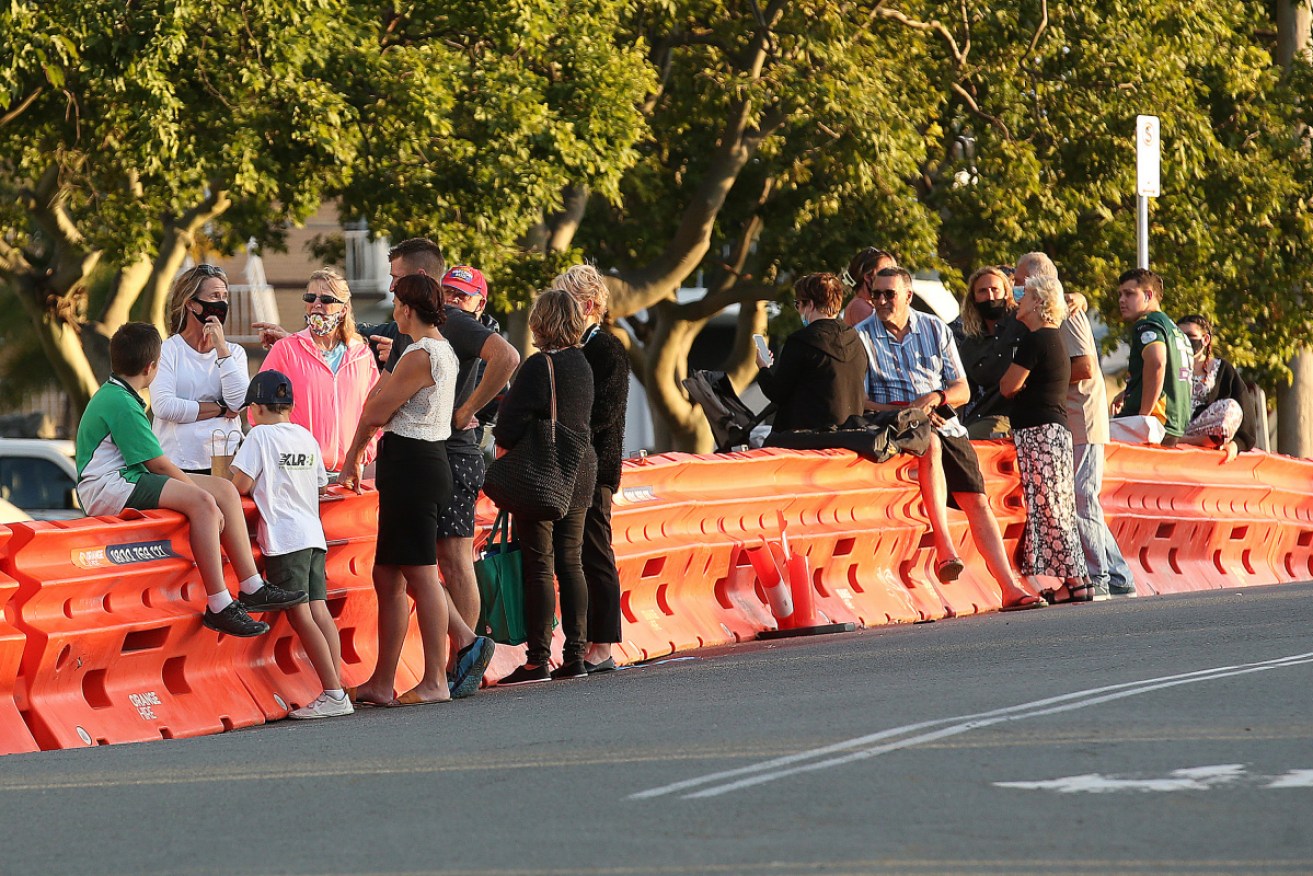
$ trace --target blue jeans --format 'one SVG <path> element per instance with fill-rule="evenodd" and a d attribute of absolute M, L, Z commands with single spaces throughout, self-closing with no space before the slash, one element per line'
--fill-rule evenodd
<path fill-rule="evenodd" d="M 1120 590 L 1134 590 L 1135 584 L 1132 573 L 1106 521 L 1100 500 L 1100 496 L 1104 467 L 1104 446 L 1097 444 L 1076 444 L 1074 448 L 1074 471 L 1077 526 L 1086 560 L 1091 582 L 1097 586 L 1108 586 Z"/>

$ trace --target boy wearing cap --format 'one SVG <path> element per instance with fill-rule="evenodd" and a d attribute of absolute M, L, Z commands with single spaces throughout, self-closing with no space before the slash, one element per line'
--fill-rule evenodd
<path fill-rule="evenodd" d="M 319 516 L 319 493 L 328 480 L 316 439 L 304 428 L 289 421 L 294 400 L 291 379 L 277 369 L 258 372 L 249 385 L 244 405 L 252 428 L 233 460 L 233 484 L 242 495 L 252 495 L 260 515 L 258 539 L 265 557 L 266 575 L 276 586 L 307 589 L 310 601 L 293 607 L 288 616 L 325 691 L 312 702 L 289 713 L 292 719 L 326 718 L 351 714 L 354 709 L 340 682 L 340 637 L 326 605 L 326 542 Z"/>
<path fill-rule="evenodd" d="M 306 601 L 305 591 L 285 591 L 261 579 L 255 566 L 240 500 L 231 483 L 215 477 L 186 474 L 164 454 L 146 416 L 146 404 L 139 393 L 147 389 L 157 374 L 163 339 L 152 324 L 136 322 L 122 325 L 110 340 L 111 377 L 93 397 L 81 419 L 76 439 L 79 498 L 89 516 L 119 515 L 126 507 L 141 510 L 161 508 L 177 511 L 187 517 L 192 554 L 208 597 L 202 623 L 209 628 L 232 636 L 249 637 L 269 632 L 269 625 L 251 618 L 244 603 L 233 599 L 225 584 L 222 564 L 225 551 L 240 582 L 243 599 L 257 602 L 263 611 L 280 610 Z"/>

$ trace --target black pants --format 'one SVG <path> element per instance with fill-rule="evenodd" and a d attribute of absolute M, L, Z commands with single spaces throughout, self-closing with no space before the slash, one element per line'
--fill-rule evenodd
<path fill-rule="evenodd" d="M 609 487 L 598 485 L 595 490 L 592 504 L 587 511 L 583 530 L 582 563 L 588 590 L 587 641 L 597 643 L 618 643 L 622 641 L 620 600 L 621 588 L 612 544 L 611 507 L 613 493 Z"/>
<path fill-rule="evenodd" d="M 587 508 L 578 508 L 559 521 L 515 521 L 523 561 L 525 622 L 528 643 L 527 664 L 544 665 L 549 660 L 555 602 L 553 588 L 554 575 L 559 586 L 562 629 L 565 637 L 562 658 L 565 663 L 582 659 L 587 645 L 588 590 L 581 562 L 582 539 Z"/>

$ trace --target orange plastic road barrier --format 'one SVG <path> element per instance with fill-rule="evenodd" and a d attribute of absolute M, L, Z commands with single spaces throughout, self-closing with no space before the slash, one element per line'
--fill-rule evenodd
<path fill-rule="evenodd" d="M 35 739 L 43 749 L 201 735 L 264 722 L 264 713 L 242 686 L 233 684 L 234 663 L 221 647 L 220 636 L 201 627 L 204 592 L 189 552 L 184 518 L 169 511 L 127 512 L 123 518 L 88 518 L 68 521 L 13 524 L 10 542 L 10 572 L 19 585 L 17 625 L 28 638 L 22 662 L 19 701 Z"/>
<path fill-rule="evenodd" d="M 36 751 L 38 747 L 22 717 L 16 700 L 14 687 L 17 681 L 25 645 L 25 636 L 7 620 L 8 608 L 18 589 L 18 584 L 4 571 L 8 565 L 8 549 L 11 533 L 8 527 L 0 525 L 0 754 L 5 754 Z"/>

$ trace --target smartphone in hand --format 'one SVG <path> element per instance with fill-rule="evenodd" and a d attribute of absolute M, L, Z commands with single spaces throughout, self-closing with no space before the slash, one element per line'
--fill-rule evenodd
<path fill-rule="evenodd" d="M 753 339 L 760 358 L 764 361 L 771 362 L 772 358 L 767 341 L 761 334 L 754 334 Z"/>

